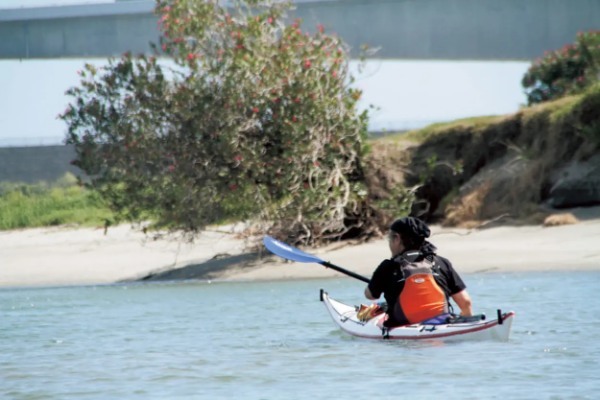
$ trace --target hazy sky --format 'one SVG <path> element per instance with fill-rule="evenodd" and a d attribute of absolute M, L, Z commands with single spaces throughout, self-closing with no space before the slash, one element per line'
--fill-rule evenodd
<path fill-rule="evenodd" d="M 525 62 L 423 61 L 393 61 L 371 60 L 360 75 L 356 70 L 356 64 L 351 64 L 357 80 L 354 86 L 363 90 L 362 109 L 371 104 L 379 108 L 371 113 L 370 130 L 395 130 L 419 127 L 435 122 L 473 116 L 505 114 L 515 112 L 526 101 L 519 82 L 530 64 Z M 66 108 L 70 100 L 64 93 L 70 87 L 79 83 L 77 71 L 82 69 L 84 62 L 102 65 L 106 60 L 98 59 L 53 59 L 49 60 L 0 60 L 0 146 L 15 145 L 57 144 L 62 142 L 66 129 L 65 123 L 55 117 Z"/>

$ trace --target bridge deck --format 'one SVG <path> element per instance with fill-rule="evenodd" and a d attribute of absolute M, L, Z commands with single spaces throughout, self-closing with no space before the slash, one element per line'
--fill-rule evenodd
<path fill-rule="evenodd" d="M 306 29 L 313 29 L 320 22 L 331 32 L 336 32 L 357 52 L 362 44 L 382 48 L 375 57 L 405 59 L 496 59 L 528 60 L 542 55 L 544 51 L 557 48 L 574 40 L 577 32 L 600 28 L 600 1 L 596 0 L 398 0 L 298 0 L 294 16 L 304 19 Z M 154 0 L 132 0 L 106 4 L 94 4 L 0 10 L 0 59 L 80 57 L 103 57 L 120 54 L 125 51 L 137 53 L 150 51 L 149 42 L 158 42 L 157 17 L 153 14 Z"/>

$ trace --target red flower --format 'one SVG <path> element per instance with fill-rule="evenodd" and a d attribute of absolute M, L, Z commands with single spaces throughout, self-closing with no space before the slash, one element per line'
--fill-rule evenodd
<path fill-rule="evenodd" d="M 190 52 L 187 56 L 188 61 L 192 61 L 196 59 L 197 58 L 197 54 L 191 53 Z"/>
<path fill-rule="evenodd" d="M 304 67 L 305 69 L 309 69 L 311 66 L 311 61 L 307 59 L 304 62 Z"/>
<path fill-rule="evenodd" d="M 259 108 L 255 107 L 253 107 L 252 110 L 252 112 L 256 114 L 257 113 L 259 112 Z"/>
<path fill-rule="evenodd" d="M 272 17 L 269 17 L 267 20 L 268 23 L 271 24 L 272 24 L 274 20 L 273 19 Z"/>

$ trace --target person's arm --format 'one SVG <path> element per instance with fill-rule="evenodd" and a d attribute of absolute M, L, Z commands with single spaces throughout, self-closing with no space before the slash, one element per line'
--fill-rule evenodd
<path fill-rule="evenodd" d="M 370 281 L 364 291 L 365 297 L 370 300 L 377 300 L 383 293 L 383 283 L 385 280 L 386 272 L 388 267 L 385 266 L 391 261 L 385 260 L 376 268 L 374 272 Z"/>
<path fill-rule="evenodd" d="M 442 273 L 446 279 L 444 289 L 459 307 L 461 316 L 473 316 L 472 307 L 472 302 L 469 294 L 466 289 L 466 286 L 462 279 L 453 267 L 451 262 L 447 259 L 443 257 L 437 256 L 437 258 L 443 268 L 440 268 L 440 273 Z"/>
<path fill-rule="evenodd" d="M 374 296 L 373 296 L 368 286 L 367 286 L 364 291 L 365 297 L 370 300 L 375 300 L 379 298 Z"/>
<path fill-rule="evenodd" d="M 466 289 L 451 296 L 460 309 L 461 310 L 460 315 L 463 316 L 473 316 L 472 307 L 472 302 L 469 294 Z"/>

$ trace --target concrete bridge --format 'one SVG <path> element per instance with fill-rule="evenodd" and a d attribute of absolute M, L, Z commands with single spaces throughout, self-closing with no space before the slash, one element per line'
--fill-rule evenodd
<path fill-rule="evenodd" d="M 362 44 L 381 48 L 376 58 L 412 59 L 530 60 L 543 54 L 545 50 L 555 49 L 574 41 L 577 32 L 600 28 L 600 0 L 296 0 L 295 17 L 303 18 L 306 28 L 312 29 L 320 22 L 330 32 L 337 32 L 357 52 Z M 150 51 L 149 42 L 158 43 L 157 17 L 153 14 L 154 0 L 117 0 L 113 3 L 0 10 L 0 59 L 13 59 L 77 57 L 104 57 L 118 55 L 126 51 L 137 53 Z"/>

